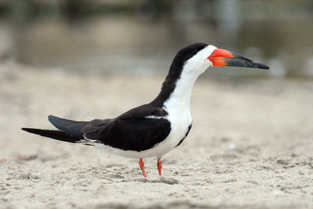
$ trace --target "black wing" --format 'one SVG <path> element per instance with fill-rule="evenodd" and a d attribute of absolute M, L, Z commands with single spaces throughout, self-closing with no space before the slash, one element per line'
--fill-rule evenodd
<path fill-rule="evenodd" d="M 170 132 L 170 124 L 168 120 L 164 118 L 167 114 L 162 108 L 150 107 L 144 105 L 133 109 L 123 114 L 117 118 L 113 119 L 98 120 L 98 119 L 89 122 L 81 121 L 74 121 L 53 116 L 49 116 L 49 120 L 58 130 L 46 130 L 27 128 L 23 128 L 22 130 L 35 134 L 63 141 L 74 143 L 81 143 L 85 142 L 89 146 L 88 139 L 100 143 L 124 150 L 140 151 L 152 148 L 152 147 L 161 142 L 167 137 Z"/>
<path fill-rule="evenodd" d="M 95 131 L 97 131 L 106 124 L 107 124 L 112 121 L 112 119 L 98 120 L 98 119 L 90 121 L 91 122 L 79 121 L 74 121 L 57 117 L 50 115 L 48 118 L 51 123 L 57 128 L 60 130 L 45 130 L 33 128 L 22 128 L 22 130 L 35 134 L 46 137 L 52 138 L 57 140 L 69 142 L 74 143 L 80 143 L 86 141 L 84 138 L 84 134 L 81 130 L 85 127 L 88 126 L 92 127 L 89 130 L 90 132 Z"/>
<path fill-rule="evenodd" d="M 30 133 L 35 134 L 42 136 L 47 137 L 58 140 L 72 143 L 76 143 L 81 141 L 81 138 L 80 138 L 70 135 L 63 131 L 55 130 L 46 130 L 31 128 L 23 128 L 21 129 Z"/>
<path fill-rule="evenodd" d="M 70 135 L 77 138 L 82 139 L 83 139 L 83 134 L 81 131 L 81 129 L 89 122 L 75 121 L 74 121 L 57 117 L 49 114 L 48 119 L 57 129 L 61 130 Z"/>
<path fill-rule="evenodd" d="M 125 150 L 140 151 L 152 148 L 152 147 L 161 142 L 169 135 L 170 131 L 170 122 L 164 118 L 167 114 L 163 109 L 159 108 L 147 107 L 143 106 L 131 110 L 125 113 L 117 118 L 106 124 L 100 127 L 96 127 L 93 125 L 89 125 L 83 128 L 82 130 L 86 139 L 95 140 L 109 146 L 120 149 Z"/>

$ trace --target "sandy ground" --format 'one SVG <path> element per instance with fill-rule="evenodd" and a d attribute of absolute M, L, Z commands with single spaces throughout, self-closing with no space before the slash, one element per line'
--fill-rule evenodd
<path fill-rule="evenodd" d="M 145 159 L 148 178 L 142 176 L 137 160 L 124 158 L 106 153 L 104 150 L 86 146 L 69 144 L 48 139 L 22 132 L 20 127 L 31 127 L 52 128 L 47 119 L 48 114 L 79 120 L 113 117 L 133 107 L 151 101 L 159 91 L 164 75 L 153 77 L 132 77 L 112 75 L 82 75 L 52 70 L 33 69 L 29 67 L 12 64 L 0 65 L 0 194 L 0 208 L 88 208 L 92 209 L 111 208 L 271 208 L 313 208 L 313 80 L 288 80 L 266 79 L 225 80 L 201 79 L 195 84 L 192 100 L 193 127 L 190 134 L 183 144 L 165 156 L 163 162 L 163 177 L 158 176 L 155 159 Z"/>

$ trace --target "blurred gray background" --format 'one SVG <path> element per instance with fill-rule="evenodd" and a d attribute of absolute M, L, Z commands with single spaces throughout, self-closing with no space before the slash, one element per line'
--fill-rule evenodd
<path fill-rule="evenodd" d="M 129 208 L 157 208 L 161 209 L 188 208 L 242 209 L 313 208 L 313 128 L 313 0 L 0 0 L 0 208 L 69 208 L 74 209 Z M 132 108 L 150 101 L 159 93 L 161 84 L 177 51 L 194 42 L 203 42 L 237 52 L 271 67 L 270 71 L 248 68 L 210 68 L 194 86 L 191 110 L 194 120 L 193 127 L 187 140 L 177 149 L 165 156 L 163 178 L 159 178 L 155 165 L 155 159 L 147 159 L 145 163 L 149 179 L 143 179 L 137 159 L 125 159 L 108 153 L 101 149 L 64 143 L 25 133 L 20 127 L 30 127 L 54 129 L 47 119 L 48 114 L 79 121 L 113 118 Z"/>
<path fill-rule="evenodd" d="M 206 76 L 264 76 L 286 78 L 313 78 L 313 0 L 273 0 L 269 1 L 257 0 L 111 0 L 0 0 L 0 62 L 12 61 L 33 66 L 43 66 L 62 71 L 73 71 L 85 73 L 105 74 L 110 73 L 157 74 L 161 71 L 167 71 L 171 61 L 179 49 L 189 44 L 197 42 L 203 42 L 240 53 L 259 62 L 266 64 L 272 68 L 268 71 L 240 69 L 232 70 L 227 69 L 211 70 Z"/>

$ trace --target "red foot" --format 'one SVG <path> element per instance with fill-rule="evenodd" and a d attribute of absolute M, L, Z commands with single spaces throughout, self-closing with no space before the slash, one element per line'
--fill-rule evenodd
<path fill-rule="evenodd" d="M 160 177 L 162 173 L 161 174 L 162 164 L 160 157 L 159 159 L 158 157 L 157 166 L 159 173 Z"/>
<path fill-rule="evenodd" d="M 144 167 L 144 163 L 142 159 L 143 158 L 140 158 L 139 163 L 141 169 L 144 176 L 145 177 L 147 177 Z"/>

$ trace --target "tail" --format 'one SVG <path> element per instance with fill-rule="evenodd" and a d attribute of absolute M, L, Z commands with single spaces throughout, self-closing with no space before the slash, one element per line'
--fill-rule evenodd
<path fill-rule="evenodd" d="M 59 130 L 46 130 L 30 128 L 22 128 L 22 130 L 35 134 L 42 136 L 51 138 L 62 141 L 73 143 L 81 142 L 83 140 L 84 142 L 84 137 L 83 135 L 82 128 L 88 124 L 88 122 L 81 122 L 73 121 L 56 117 L 49 114 L 48 118 L 51 123 Z"/>
<path fill-rule="evenodd" d="M 65 131 L 53 130 L 46 130 L 30 128 L 23 128 L 21 129 L 27 132 L 35 134 L 46 137 L 52 138 L 58 140 L 72 143 L 76 143 L 81 141 L 82 140 L 78 138 L 70 135 L 64 132 Z"/>

